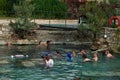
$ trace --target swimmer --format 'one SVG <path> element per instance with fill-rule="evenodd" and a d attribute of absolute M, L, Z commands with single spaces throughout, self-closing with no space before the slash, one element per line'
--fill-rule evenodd
<path fill-rule="evenodd" d="M 51 40 L 49 40 L 45 42 L 39 41 L 38 47 L 39 46 L 43 46 L 47 48 L 48 50 L 50 48 Z"/>
<path fill-rule="evenodd" d="M 93 55 L 94 57 L 93 56 L 93 61 L 96 62 L 98 61 L 98 56 L 96 51 Z"/>
<path fill-rule="evenodd" d="M 7 44 L 7 46 L 11 46 L 11 41 L 8 41 Z"/>
<path fill-rule="evenodd" d="M 56 50 L 54 53 L 56 57 L 63 57 L 63 56 L 60 52 Z"/>
<path fill-rule="evenodd" d="M 114 58 L 114 57 L 107 49 L 105 52 L 107 58 Z"/>
<path fill-rule="evenodd" d="M 47 49 L 50 49 L 51 40 L 47 40 L 49 41 L 46 41 L 46 45 L 45 45 Z"/>
<path fill-rule="evenodd" d="M 74 51 L 72 51 L 72 57 L 76 57 L 76 52 Z"/>
<path fill-rule="evenodd" d="M 72 53 L 71 52 L 67 52 L 67 60 L 68 62 L 72 62 Z"/>
<path fill-rule="evenodd" d="M 49 54 L 44 57 L 45 65 L 46 68 L 50 68 L 54 66 L 54 61 Z"/>
<path fill-rule="evenodd" d="M 80 54 L 82 55 L 83 61 L 84 62 L 88 62 L 92 60 L 87 57 L 87 52 L 86 54 L 85 50 L 81 49 L 83 50 L 80 50 Z"/>

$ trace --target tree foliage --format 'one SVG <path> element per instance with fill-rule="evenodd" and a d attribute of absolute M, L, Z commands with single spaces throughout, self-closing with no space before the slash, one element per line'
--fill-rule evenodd
<path fill-rule="evenodd" d="M 20 0 L 6 0 L 7 4 L 6 2 L 6 14 L 5 15 L 9 17 L 14 15 L 15 13 L 14 7 L 13 6 L 14 4 L 18 4 Z"/>
<path fill-rule="evenodd" d="M 86 19 L 87 29 L 88 29 L 92 31 L 94 36 L 93 38 L 95 39 L 96 37 L 96 35 L 100 30 L 107 22 L 107 17 L 105 12 L 100 6 L 100 5 L 95 2 L 89 3 L 91 2 L 87 2 L 85 6 L 81 6 L 80 9 L 79 7 L 81 15 L 84 15 L 88 18 Z M 85 27 L 83 26 L 78 26 L 81 27 Z"/>
<path fill-rule="evenodd" d="M 115 14 L 113 15 L 119 15 L 120 17 L 120 0 L 109 0 L 110 4 L 108 5 L 111 5 L 113 10 L 111 11 Z"/>
<path fill-rule="evenodd" d="M 39 18 L 66 18 L 67 12 L 66 14 L 67 10 L 67 5 L 63 2 L 62 2 L 59 0 L 31 0 L 31 4 L 35 4 L 34 8 L 35 7 L 33 14 L 34 13 L 32 16 L 32 17 Z M 4 15 L 10 17 L 10 16 L 14 16 L 15 14 L 14 5 L 18 5 L 19 3 L 20 2 L 25 0 L 0 0 L 0 15 Z"/>
<path fill-rule="evenodd" d="M 112 5 L 114 5 L 118 3 L 120 1 L 118 0 L 109 0 L 109 3 Z"/>
<path fill-rule="evenodd" d="M 35 5 L 35 10 L 34 11 L 37 17 L 46 18 L 65 18 L 66 16 L 67 7 L 66 4 L 58 0 L 33 0 L 33 2 Z"/>
<path fill-rule="evenodd" d="M 32 0 L 32 2 L 30 2 L 35 4 L 35 9 L 33 13 L 35 14 L 31 16 L 37 18 L 65 18 L 67 15 L 68 10 L 69 12 L 68 8 L 69 7 L 63 2 L 60 1 L 62 0 Z M 4 15 L 9 17 L 10 16 L 14 16 L 15 12 L 14 8 L 14 4 L 19 4 L 20 1 L 24 1 L 22 0 L 0 0 L 0 15 L 3 16 L 4 16 Z M 107 7 L 110 11 L 110 13 L 107 9 L 106 12 L 108 14 L 113 14 L 113 13 L 117 15 L 120 15 L 120 9 L 118 9 L 120 8 L 116 9 L 111 8 L 111 6 L 116 7 L 117 4 L 119 6 L 120 4 L 120 0 L 109 0 L 109 4 L 106 5 L 106 0 L 102 0 L 105 1 L 101 4 L 105 3 L 106 9 Z M 72 6 L 68 6 L 70 7 L 73 7 L 73 3 L 74 5 L 75 7 L 76 5 L 75 9 L 80 6 L 82 6 L 78 3 L 74 4 L 73 2 L 72 3 L 71 0 L 67 0 L 69 2 L 71 2 L 70 5 Z M 75 0 L 72 0 L 72 1 L 73 1 Z"/>
<path fill-rule="evenodd" d="M 6 12 L 7 7 L 6 6 L 7 3 L 6 0 L 0 0 L 0 15 L 4 15 Z"/>
<path fill-rule="evenodd" d="M 34 9 L 34 7 L 31 3 L 31 1 L 25 0 L 21 0 L 21 1 L 18 5 L 14 5 L 14 9 L 16 13 L 17 19 L 16 18 L 15 22 L 11 22 L 10 24 L 14 31 L 14 33 L 18 35 L 18 37 L 24 39 L 22 38 L 27 38 L 25 37 L 30 31 L 30 30 L 34 28 L 35 27 L 35 23 L 31 22 L 32 18 L 31 20 L 32 13 Z"/>

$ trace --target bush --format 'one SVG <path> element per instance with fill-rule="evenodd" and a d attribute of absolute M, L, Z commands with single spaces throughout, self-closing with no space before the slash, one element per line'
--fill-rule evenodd
<path fill-rule="evenodd" d="M 120 48 L 119 46 L 117 50 L 120 52 Z"/>
<path fill-rule="evenodd" d="M 30 21 L 33 20 L 29 18 L 32 16 L 32 12 L 34 11 L 34 7 L 31 3 L 31 1 L 24 0 L 26 1 L 21 1 L 18 5 L 14 5 L 14 7 L 16 14 L 18 17 L 15 21 L 16 22 L 12 22 L 11 20 L 10 25 L 13 29 L 15 35 L 16 33 L 18 37 L 18 38 L 23 39 L 27 38 L 26 37 L 31 31 L 35 26 L 36 28 L 36 24 L 33 22 Z"/>

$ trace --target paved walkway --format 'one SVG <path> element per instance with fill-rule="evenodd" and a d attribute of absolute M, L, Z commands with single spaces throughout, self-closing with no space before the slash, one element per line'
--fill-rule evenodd
<path fill-rule="evenodd" d="M 60 20 L 55 20 L 54 18 L 54 20 L 40 19 L 36 19 L 32 20 L 32 22 L 36 22 L 38 24 L 78 24 L 78 20 L 68 20 L 60 19 L 62 20 L 58 19 Z M 15 21 L 12 19 L 0 19 L 0 24 L 6 24 L 10 23 L 10 20 Z"/>

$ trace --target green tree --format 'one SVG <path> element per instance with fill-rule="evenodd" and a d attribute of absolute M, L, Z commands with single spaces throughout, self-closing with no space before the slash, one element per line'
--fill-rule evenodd
<path fill-rule="evenodd" d="M 33 0 L 34 5 L 35 3 L 35 8 L 34 12 L 36 16 L 36 18 L 40 18 L 38 17 L 43 18 L 65 18 L 67 14 L 66 11 L 67 11 L 67 7 L 66 4 L 58 0 Z"/>
<path fill-rule="evenodd" d="M 118 9 L 118 7 L 120 4 L 120 0 L 109 0 L 109 5 L 113 6 L 112 7 L 112 11 L 114 15 L 120 15 L 120 6 Z"/>
<path fill-rule="evenodd" d="M 5 15 L 7 7 L 6 6 L 7 3 L 6 0 L 0 0 L 0 15 L 3 15 L 1 16 Z"/>
<path fill-rule="evenodd" d="M 21 0 L 19 4 L 18 5 L 14 5 L 14 9 L 16 13 L 17 19 L 16 18 L 15 22 L 11 22 L 10 24 L 13 29 L 15 34 L 17 34 L 19 38 L 23 39 L 27 37 L 25 36 L 28 35 L 32 28 L 33 29 L 35 27 L 35 23 L 31 22 L 32 18 L 31 19 L 32 13 L 34 10 L 34 5 L 32 5 L 30 0 Z"/>
<path fill-rule="evenodd" d="M 93 33 L 93 39 L 96 39 L 97 35 L 100 31 L 103 26 L 104 28 L 104 26 L 107 22 L 107 17 L 105 12 L 102 8 L 101 6 L 100 8 L 100 4 L 98 4 L 95 2 L 87 2 L 85 6 L 80 6 L 79 10 L 80 8 L 80 13 L 81 15 L 85 15 L 87 17 L 86 22 L 87 26 L 87 29 L 91 30 Z M 86 27 L 80 25 L 79 27 L 80 30 L 81 28 L 80 27 L 86 28 Z"/>
<path fill-rule="evenodd" d="M 3 16 L 7 16 L 7 17 L 12 16 L 16 13 L 15 12 L 13 8 L 14 3 L 15 4 L 18 4 L 20 0 L 0 0 L 0 15 Z"/>
<path fill-rule="evenodd" d="M 112 5 L 114 5 L 118 3 L 120 1 L 118 0 L 109 0 L 109 3 Z"/>
<path fill-rule="evenodd" d="M 22 0 L 6 0 L 7 4 L 6 2 L 6 16 L 10 17 L 11 16 L 15 15 L 15 11 L 13 5 L 18 4 L 20 4 L 18 3 Z"/>

